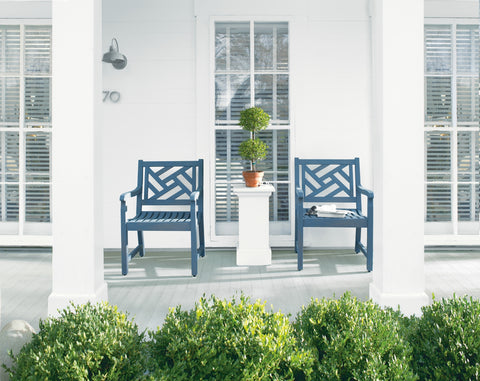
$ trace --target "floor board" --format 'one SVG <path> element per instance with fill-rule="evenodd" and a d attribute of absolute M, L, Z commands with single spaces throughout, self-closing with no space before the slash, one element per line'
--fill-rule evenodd
<path fill-rule="evenodd" d="M 105 257 L 105 279 L 108 284 L 109 302 L 118 306 L 120 310 L 128 311 L 142 329 L 153 329 L 161 325 L 170 307 L 181 305 L 185 309 L 191 309 L 202 295 L 208 296 L 213 294 L 221 298 L 228 298 L 241 293 L 266 302 L 267 307 L 293 316 L 312 298 L 341 296 L 346 290 L 363 300 L 368 299 L 368 289 L 373 275 L 365 271 L 365 258 L 348 250 L 306 250 L 303 271 L 296 271 L 296 254 L 290 249 L 273 249 L 272 266 L 235 266 L 235 250 L 208 250 L 206 257 L 199 260 L 199 275 L 194 279 L 190 274 L 190 257 L 188 252 L 176 250 L 148 251 L 145 258 L 136 258 L 131 262 L 129 274 L 122 277 L 119 252 L 106 252 Z M 14 319 L 25 319 L 37 330 L 39 318 L 46 318 L 48 297 L 51 291 L 51 253 L 8 251 L 0 248 L 1 326 Z M 439 298 L 468 294 L 480 299 L 480 250 L 473 249 L 460 251 L 440 250 L 425 252 L 425 275 L 427 295 Z"/>

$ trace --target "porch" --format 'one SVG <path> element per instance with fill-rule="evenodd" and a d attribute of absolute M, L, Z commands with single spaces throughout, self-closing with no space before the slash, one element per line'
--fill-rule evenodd
<path fill-rule="evenodd" d="M 108 285 L 109 302 L 128 312 L 142 328 L 153 329 L 162 324 L 170 306 L 182 305 L 187 310 L 204 294 L 227 298 L 242 291 L 254 299 L 267 300 L 267 306 L 273 305 L 273 309 L 294 315 L 313 297 L 341 296 L 346 290 L 363 300 L 367 299 L 372 275 L 365 270 L 364 257 L 349 250 L 305 250 L 304 269 L 300 272 L 296 270 L 296 256 L 292 249 L 274 249 L 271 266 L 239 267 L 235 265 L 235 251 L 230 249 L 208 250 L 206 257 L 199 260 L 199 275 L 194 279 L 190 273 L 190 253 L 185 250 L 148 251 L 145 258 L 135 258 L 126 277 L 121 275 L 120 255 L 118 251 L 109 251 L 104 254 L 105 280 Z M 1 326 L 14 319 L 22 319 L 27 321 L 38 330 L 38 319 L 47 317 L 48 297 L 52 290 L 51 253 L 43 249 L 2 248 L 0 256 L 0 276 L 2 293 L 1 308 Z M 457 249 L 428 248 L 425 253 L 425 269 L 426 293 L 430 298 L 433 292 L 437 298 L 467 294 L 480 299 L 480 248 Z"/>

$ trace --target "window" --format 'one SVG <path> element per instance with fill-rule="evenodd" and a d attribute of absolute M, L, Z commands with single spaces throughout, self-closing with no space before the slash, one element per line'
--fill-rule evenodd
<path fill-rule="evenodd" d="M 288 23 L 284 22 L 219 22 L 215 23 L 215 139 L 216 155 L 215 178 L 215 214 L 217 235 L 236 234 L 238 215 L 238 200 L 232 193 L 232 183 L 242 183 L 242 171 L 249 168 L 248 163 L 240 158 L 238 151 L 239 144 L 250 136 L 237 125 L 241 110 L 254 106 L 263 108 L 271 117 L 271 126 L 266 130 L 259 133 L 259 138 L 265 141 L 269 148 L 267 159 L 258 164 L 258 169 L 265 172 L 264 180 L 272 183 L 277 190 L 270 199 L 271 234 L 290 234 L 289 213 L 289 130 L 290 126 L 289 103 L 289 51 Z"/>
<path fill-rule="evenodd" d="M 425 174 L 426 202 L 425 221 L 437 227 L 426 231 L 430 233 L 457 234 L 479 234 L 479 186 L 480 178 L 479 155 L 480 140 L 479 129 L 479 38 L 478 25 L 453 24 L 425 25 Z"/>
<path fill-rule="evenodd" d="M 0 234 L 50 234 L 51 144 L 51 27 L 44 25 L 0 25 Z"/>

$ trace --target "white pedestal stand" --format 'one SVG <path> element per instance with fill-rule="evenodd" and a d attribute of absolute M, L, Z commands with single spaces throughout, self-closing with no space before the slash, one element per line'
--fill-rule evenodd
<path fill-rule="evenodd" d="M 256 188 L 239 185 L 235 186 L 233 193 L 239 197 L 239 239 L 236 256 L 237 265 L 267 265 L 271 264 L 271 250 L 269 244 L 269 197 L 275 190 L 274 186 L 267 184 Z"/>

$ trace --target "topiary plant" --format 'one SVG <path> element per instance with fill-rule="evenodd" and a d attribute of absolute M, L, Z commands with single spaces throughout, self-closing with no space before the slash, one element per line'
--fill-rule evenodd
<path fill-rule="evenodd" d="M 310 348 L 314 348 L 317 354 L 317 360 L 314 372 L 316 380 L 415 380 L 416 377 L 410 366 L 411 358 L 411 347 L 402 335 L 403 330 L 401 314 L 390 309 L 382 309 L 371 301 L 361 302 L 347 293 L 337 300 L 333 299 L 312 300 L 307 307 L 303 307 L 294 324 L 300 342 Z"/>
<path fill-rule="evenodd" d="M 258 107 L 251 107 L 240 112 L 239 125 L 245 130 L 250 132 L 250 139 L 242 142 L 239 148 L 239 154 L 244 159 L 250 161 L 250 171 L 256 171 L 256 165 L 257 161 L 265 159 L 268 147 L 264 142 L 256 138 L 256 133 L 267 128 L 270 121 L 270 116 L 262 109 Z"/>
<path fill-rule="evenodd" d="M 139 333 L 137 325 L 127 319 L 126 315 L 118 311 L 116 306 L 111 306 L 106 303 L 94 305 L 88 303 L 84 305 L 72 305 L 61 311 L 59 318 L 49 318 L 39 323 L 39 333 L 33 335 L 32 341 L 24 346 L 17 356 L 13 356 L 13 365 L 11 369 L 7 369 L 12 381 L 19 380 L 132 380 L 143 375 L 146 369 L 144 333 Z"/>
<path fill-rule="evenodd" d="M 434 301 L 432 305 L 422 307 L 422 318 L 413 318 L 410 327 L 410 335 L 409 339 L 413 348 L 414 367 L 421 380 L 478 380 L 480 376 L 480 301 L 467 297 L 458 298 L 454 296 L 452 299 L 443 299 L 439 301 Z"/>
<path fill-rule="evenodd" d="M 150 351 L 150 374 L 147 379 L 184 380 L 304 380 L 311 379 L 314 358 L 311 351 L 300 349 L 294 335 L 293 329 L 286 315 L 265 311 L 265 304 L 258 301 L 251 303 L 248 298 L 242 295 L 239 300 L 221 300 L 213 296 L 208 300 L 203 296 L 191 311 L 182 311 L 180 306 L 170 310 L 161 329 L 151 334 Z"/>

